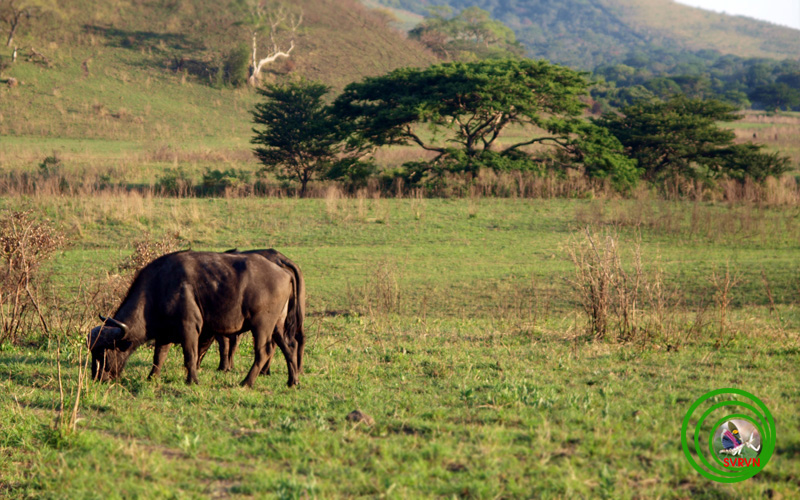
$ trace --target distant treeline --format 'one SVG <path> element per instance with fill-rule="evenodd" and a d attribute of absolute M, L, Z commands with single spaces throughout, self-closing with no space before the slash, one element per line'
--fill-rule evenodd
<path fill-rule="evenodd" d="M 712 50 L 693 53 L 669 51 L 664 50 L 657 59 L 643 53 L 634 53 L 620 62 L 597 67 L 594 71 L 595 77 L 606 82 L 592 91 L 594 99 L 603 100 L 616 107 L 631 104 L 637 100 L 650 97 L 668 98 L 674 95 L 681 94 L 696 98 L 716 98 L 744 107 L 769 110 L 784 109 L 800 110 L 800 61 L 787 59 L 782 61 L 760 58 L 745 58 L 729 55 L 722 56 Z"/>

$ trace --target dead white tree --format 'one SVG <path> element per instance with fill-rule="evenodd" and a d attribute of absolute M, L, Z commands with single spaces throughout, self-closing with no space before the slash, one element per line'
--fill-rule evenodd
<path fill-rule="evenodd" d="M 275 5 L 263 0 L 253 0 L 250 4 L 250 10 L 249 14 L 251 19 L 249 26 L 252 38 L 252 47 L 251 62 L 249 69 L 248 84 L 254 87 L 258 85 L 262 69 L 267 65 L 280 58 L 288 58 L 295 47 L 295 39 L 297 31 L 303 20 L 303 13 L 293 13 L 284 7 Z M 265 35 L 268 39 L 268 48 L 266 57 L 258 58 L 258 44 L 260 35 Z M 288 43 L 288 48 L 284 47 Z"/>

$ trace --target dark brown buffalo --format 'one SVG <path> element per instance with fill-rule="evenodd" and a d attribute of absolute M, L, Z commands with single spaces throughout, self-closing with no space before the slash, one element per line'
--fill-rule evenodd
<path fill-rule="evenodd" d="M 254 341 L 254 363 L 241 385 L 252 386 L 268 358 L 267 346 L 275 342 L 286 357 L 289 375 L 288 386 L 296 385 L 298 372 L 297 351 L 297 285 L 293 276 L 260 255 L 185 251 L 165 255 L 153 261 L 139 271 L 124 300 L 114 315 L 92 330 L 88 340 L 92 355 L 92 374 L 95 379 L 108 380 L 118 378 L 130 354 L 140 345 L 150 340 L 156 341 L 152 377 L 158 374 L 171 344 L 180 344 L 183 349 L 188 383 L 198 383 L 197 370 L 200 352 L 205 351 L 218 335 L 231 335 L 252 330 Z"/>
<path fill-rule="evenodd" d="M 232 254 L 251 254 L 260 255 L 293 275 L 297 286 L 296 294 L 299 306 L 295 308 L 296 314 L 296 333 L 298 370 L 300 374 L 303 370 L 303 359 L 305 339 L 304 330 L 304 322 L 306 303 L 305 284 L 303 275 L 299 267 L 287 257 L 277 250 L 271 249 L 263 249 L 244 251 L 233 249 L 226 252 Z M 217 335 L 216 339 L 219 347 L 220 355 L 219 371 L 231 371 L 234 367 L 233 358 L 241 338 L 241 333 L 232 335 Z M 268 349 L 268 359 L 261 373 L 270 374 L 270 367 L 275 347 L 273 343 Z M 201 361 L 206 352 L 201 352 Z"/>

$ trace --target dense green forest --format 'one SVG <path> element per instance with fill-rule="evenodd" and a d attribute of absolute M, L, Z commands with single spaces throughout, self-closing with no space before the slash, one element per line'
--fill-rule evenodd
<path fill-rule="evenodd" d="M 662 57 L 654 60 L 641 53 L 634 53 L 623 62 L 598 66 L 594 70 L 595 77 L 605 82 L 592 91 L 597 100 L 605 100 L 615 106 L 630 104 L 640 99 L 653 97 L 666 98 L 679 94 L 697 98 L 718 98 L 745 107 L 770 110 L 785 109 L 800 109 L 800 61 L 788 59 L 780 60 L 760 58 L 744 58 L 730 55 L 722 56 L 717 53 L 664 53 Z"/>
<path fill-rule="evenodd" d="M 734 54 L 746 57 L 766 57 L 778 59 L 795 56 L 800 50 L 800 38 L 795 30 L 748 18 L 715 13 L 678 4 L 669 0 L 389 0 L 375 0 L 383 5 L 425 15 L 435 6 L 446 5 L 457 12 L 476 5 L 511 28 L 520 42 L 527 48 L 530 56 L 542 58 L 581 69 L 591 69 L 598 65 L 621 61 L 630 53 L 640 51 L 655 57 L 666 51 L 675 50 L 688 51 L 713 50 L 723 54 Z"/>
<path fill-rule="evenodd" d="M 592 93 L 596 100 L 616 106 L 629 105 L 639 98 L 654 97 L 668 98 L 680 93 L 699 98 L 715 97 L 742 106 L 771 110 L 800 108 L 800 62 L 787 56 L 796 54 L 800 38 L 794 30 L 740 17 L 725 16 L 657 0 L 642 2 L 638 5 L 627 5 L 627 0 L 503 1 L 488 0 L 475 2 L 451 0 L 445 4 L 457 15 L 475 4 L 512 29 L 528 56 L 545 59 L 575 68 L 594 71 L 597 78 L 607 82 Z M 428 15 L 427 24 L 441 16 L 442 9 L 431 7 L 435 3 L 416 0 L 381 0 L 386 5 Z M 684 23 L 704 26 L 701 31 L 718 33 L 714 40 L 708 41 L 687 35 L 679 29 L 674 19 L 676 14 L 685 15 Z M 757 41 L 746 46 L 737 45 L 734 40 L 742 38 L 746 30 Z"/>

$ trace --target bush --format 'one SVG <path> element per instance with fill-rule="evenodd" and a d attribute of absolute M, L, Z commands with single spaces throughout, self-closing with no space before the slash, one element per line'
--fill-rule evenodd
<path fill-rule="evenodd" d="M 89 290 L 90 301 L 94 310 L 104 311 L 108 314 L 116 309 L 124 298 L 138 271 L 155 259 L 165 254 L 180 250 L 185 244 L 185 240 L 177 233 L 169 233 L 158 239 L 154 239 L 147 232 L 142 238 L 133 242 L 133 251 L 131 255 L 121 261 L 104 279 L 98 280 Z"/>
<path fill-rule="evenodd" d="M 201 187 L 203 194 L 221 194 L 230 189 L 240 189 L 250 183 L 251 173 L 244 170 L 238 170 L 231 168 L 223 171 L 215 169 L 206 171 L 203 175 Z"/>
<path fill-rule="evenodd" d="M 217 78 L 217 86 L 227 85 L 234 87 L 240 87 L 245 85 L 249 76 L 250 54 L 249 48 L 245 45 L 242 45 L 230 51 L 223 56 L 222 62 L 218 69 Z"/>
<path fill-rule="evenodd" d="M 46 324 L 39 306 L 36 279 L 40 266 L 59 248 L 64 244 L 64 237 L 47 220 L 41 221 L 30 211 L 16 211 L 8 213 L 0 220 L 0 345 L 7 340 L 15 343 L 19 338 L 21 332 L 32 330 L 35 323 L 40 322 L 46 331 Z"/>
<path fill-rule="evenodd" d="M 367 161 L 358 161 L 354 159 L 344 159 L 333 164 L 330 169 L 326 172 L 325 177 L 328 179 L 341 181 L 350 189 L 357 189 L 366 186 L 368 179 L 374 175 L 377 170 L 377 166 L 373 158 Z"/>
<path fill-rule="evenodd" d="M 179 196 L 184 196 L 192 190 L 193 186 L 193 181 L 182 167 L 176 168 L 167 168 L 164 172 L 158 179 L 156 183 L 156 188 L 163 194 Z"/>

